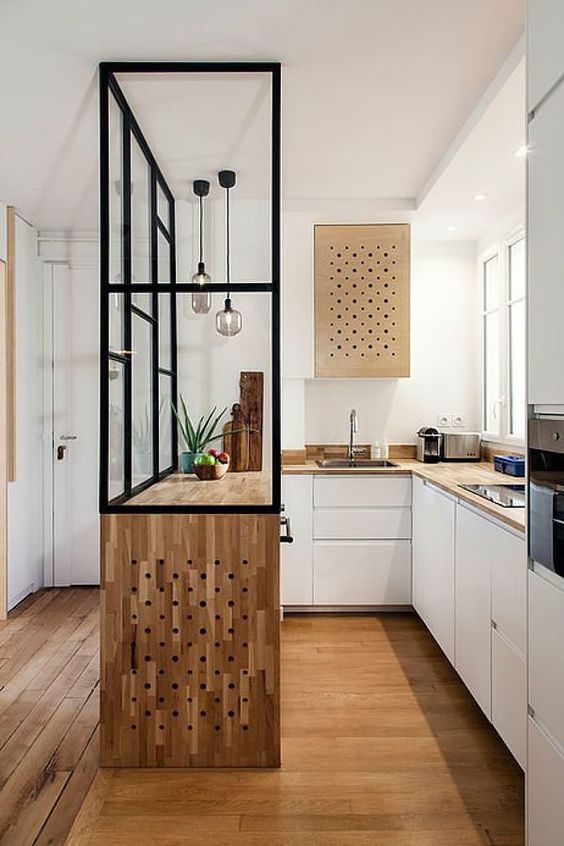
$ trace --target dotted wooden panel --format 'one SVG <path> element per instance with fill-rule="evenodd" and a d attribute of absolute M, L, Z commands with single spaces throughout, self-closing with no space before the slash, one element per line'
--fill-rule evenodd
<path fill-rule="evenodd" d="M 101 766 L 122 767 L 272 767 L 280 765 L 279 703 L 279 518 L 275 515 L 103 515 L 102 520 L 102 622 Z"/>
<path fill-rule="evenodd" d="M 410 375 L 410 353 L 409 336 L 410 314 L 410 227 L 406 224 L 374 224 L 370 225 L 315 225 L 315 375 L 319 377 L 405 377 Z"/>

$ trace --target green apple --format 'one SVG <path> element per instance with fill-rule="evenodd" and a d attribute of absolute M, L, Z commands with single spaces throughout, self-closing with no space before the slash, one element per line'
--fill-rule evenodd
<path fill-rule="evenodd" d="M 216 461 L 215 456 L 208 454 L 201 454 L 196 458 L 194 463 L 197 465 L 215 465 Z"/>

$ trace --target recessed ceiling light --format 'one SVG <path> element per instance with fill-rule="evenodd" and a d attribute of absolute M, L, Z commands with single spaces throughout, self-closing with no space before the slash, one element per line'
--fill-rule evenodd
<path fill-rule="evenodd" d="M 474 195 L 473 200 L 479 202 L 484 201 L 487 197 L 488 196 L 484 193 L 479 192 Z"/>
<path fill-rule="evenodd" d="M 526 157 L 528 153 L 528 148 L 525 144 L 516 149 L 514 152 L 515 157 L 522 158 Z"/>
<path fill-rule="evenodd" d="M 448 227 L 447 225 L 447 232 L 455 232 L 457 231 L 457 227 L 453 225 L 449 225 Z"/>

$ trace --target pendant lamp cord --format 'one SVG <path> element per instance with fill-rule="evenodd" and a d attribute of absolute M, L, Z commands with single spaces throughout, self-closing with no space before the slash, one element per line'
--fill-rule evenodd
<path fill-rule="evenodd" d="M 227 187 L 226 208 L 226 270 L 227 292 L 227 297 L 229 300 L 230 294 L 230 284 L 231 280 L 230 263 L 230 189 Z"/>
<path fill-rule="evenodd" d="M 199 263 L 202 264 L 203 262 L 203 198 L 201 195 L 199 198 Z"/>

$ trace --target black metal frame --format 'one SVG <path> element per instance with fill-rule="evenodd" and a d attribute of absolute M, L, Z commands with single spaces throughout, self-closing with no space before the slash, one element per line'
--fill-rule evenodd
<path fill-rule="evenodd" d="M 99 64 L 100 128 L 100 258 L 101 262 L 100 471 L 99 513 L 280 513 L 281 503 L 280 368 L 280 233 L 281 163 L 280 135 L 281 129 L 281 63 L 247 62 L 104 62 Z M 266 73 L 271 75 L 272 108 L 271 123 L 271 281 L 258 283 L 234 283 L 230 285 L 231 292 L 271 294 L 272 436 L 272 503 L 265 505 L 238 505 L 206 506 L 196 505 L 146 506 L 129 504 L 129 499 L 176 470 L 178 449 L 176 421 L 172 415 L 171 426 L 173 464 L 163 471 L 159 471 L 159 375 L 171 377 L 172 396 L 175 405 L 178 391 L 176 305 L 177 294 L 199 292 L 200 286 L 194 283 L 177 283 L 176 278 L 174 198 L 116 79 L 116 73 Z M 112 294 L 122 294 L 124 298 L 124 350 L 131 350 L 132 314 L 147 320 L 152 326 L 153 475 L 135 488 L 131 486 L 132 372 L 131 356 L 112 353 L 109 348 L 109 299 Z M 151 176 L 151 280 L 150 284 L 131 282 L 131 209 L 130 205 L 131 163 L 131 134 L 135 137 L 148 164 Z M 109 94 L 110 90 L 120 108 L 124 122 L 122 214 L 123 226 L 123 279 L 121 283 L 110 282 L 109 117 Z M 124 366 L 124 460 L 125 490 L 122 496 L 109 500 L 109 363 L 113 358 Z M 158 367 L 159 346 L 158 321 L 159 294 L 170 294 L 171 370 Z M 170 283 L 158 283 L 157 244 L 159 230 L 170 244 Z M 157 214 L 157 183 L 169 201 L 170 221 L 168 230 Z M 152 293 L 153 315 L 148 315 L 132 303 L 131 294 Z M 226 284 L 214 283 L 209 285 L 210 292 L 225 292 Z"/>

